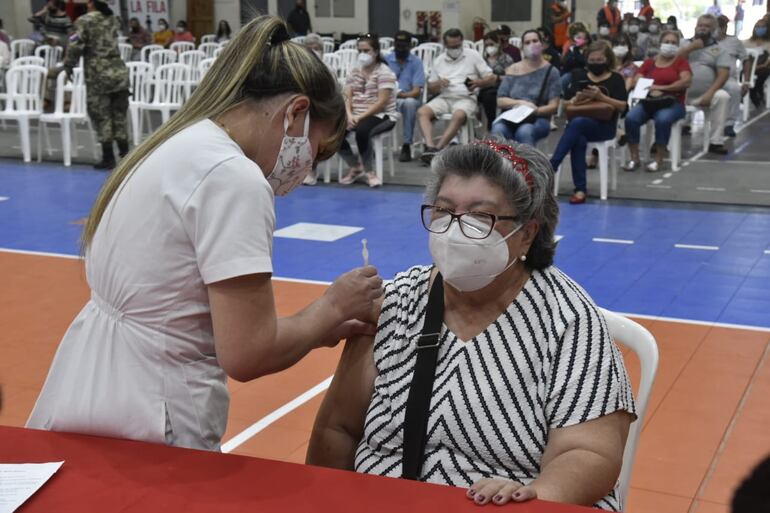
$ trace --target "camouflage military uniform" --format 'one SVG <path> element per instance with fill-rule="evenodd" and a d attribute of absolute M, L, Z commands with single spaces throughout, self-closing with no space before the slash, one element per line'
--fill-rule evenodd
<path fill-rule="evenodd" d="M 110 143 L 114 140 L 121 142 L 128 140 L 127 117 L 129 90 L 129 77 L 128 70 L 119 53 L 118 44 L 119 22 L 114 15 L 106 16 L 96 10 L 82 16 L 76 20 L 64 64 L 65 69 L 69 72 L 78 65 L 79 59 L 83 56 L 87 98 L 87 110 L 97 132 L 100 143 Z"/>

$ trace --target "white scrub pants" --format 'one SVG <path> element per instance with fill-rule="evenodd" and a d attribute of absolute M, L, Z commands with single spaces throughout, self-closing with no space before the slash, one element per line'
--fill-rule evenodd
<path fill-rule="evenodd" d="M 720 145 L 724 144 L 725 139 L 724 134 L 724 130 L 728 113 L 730 96 L 724 89 L 720 89 L 715 93 L 707 110 L 711 126 L 710 144 Z M 693 99 L 690 103 L 699 107 L 700 97 Z"/>
<path fill-rule="evenodd" d="M 726 82 L 722 89 L 729 95 L 728 111 L 726 125 L 729 126 L 735 126 L 736 121 L 740 119 L 741 93 L 741 86 L 736 79 L 731 79 Z"/>

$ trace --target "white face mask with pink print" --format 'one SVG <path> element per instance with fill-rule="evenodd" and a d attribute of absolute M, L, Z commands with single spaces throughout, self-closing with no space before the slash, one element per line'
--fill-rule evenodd
<path fill-rule="evenodd" d="M 304 130 L 304 135 L 297 137 L 286 135 L 289 123 L 287 112 L 284 122 L 284 135 L 281 147 L 273 171 L 267 178 L 276 196 L 284 196 L 299 186 L 312 169 L 313 161 L 312 147 L 309 137 L 309 129 L 310 115 L 308 111 L 305 115 Z"/>

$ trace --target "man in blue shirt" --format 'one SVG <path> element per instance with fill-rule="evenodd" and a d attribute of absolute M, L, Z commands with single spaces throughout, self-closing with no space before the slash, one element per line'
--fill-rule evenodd
<path fill-rule="evenodd" d="M 405 162 L 412 161 L 411 148 L 417 111 L 421 104 L 422 90 L 425 84 L 425 77 L 423 65 L 420 59 L 411 53 L 411 33 L 404 31 L 399 31 L 394 37 L 394 52 L 384 57 L 387 63 L 398 78 L 397 107 L 403 118 L 404 132 L 404 142 L 398 161 Z"/>

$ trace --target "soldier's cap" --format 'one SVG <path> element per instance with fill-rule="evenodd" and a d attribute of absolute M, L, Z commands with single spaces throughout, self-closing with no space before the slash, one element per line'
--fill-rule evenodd
<path fill-rule="evenodd" d="M 401 30 L 396 33 L 394 39 L 394 44 L 403 43 L 411 45 L 412 36 L 410 32 Z"/>

